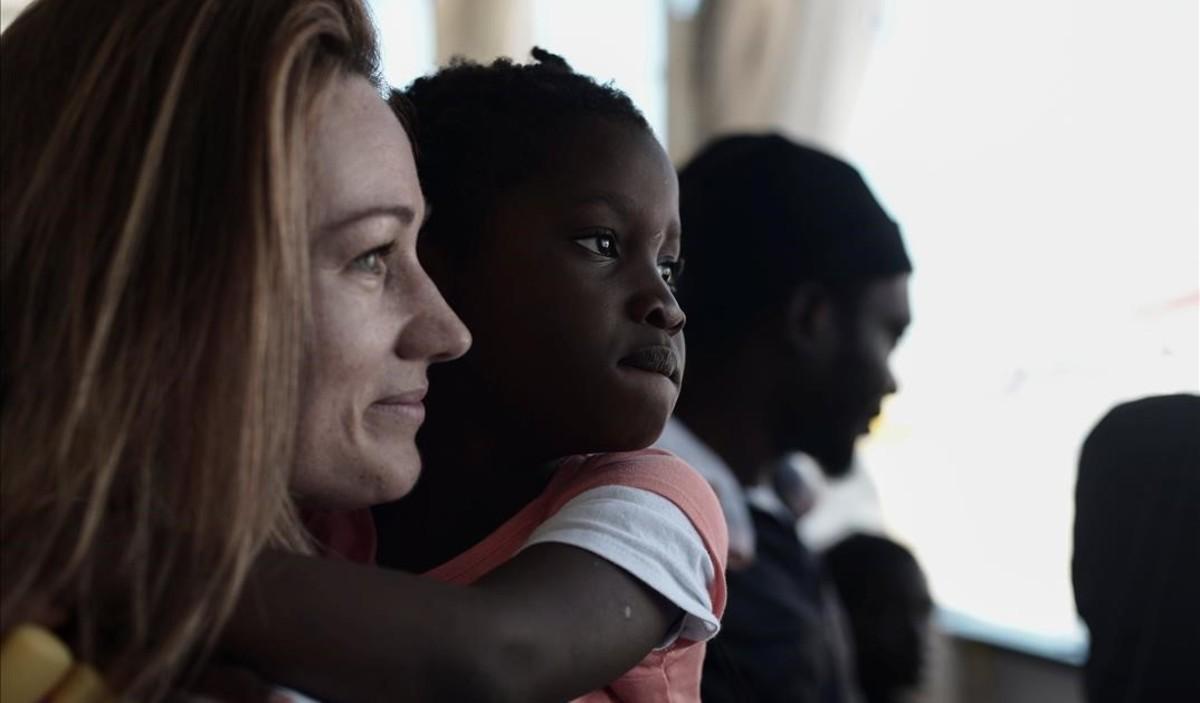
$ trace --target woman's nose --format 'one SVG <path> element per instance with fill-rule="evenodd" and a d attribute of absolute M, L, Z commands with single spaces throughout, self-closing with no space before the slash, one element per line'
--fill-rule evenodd
<path fill-rule="evenodd" d="M 400 332 L 396 346 L 397 356 L 409 359 L 424 359 L 432 363 L 453 360 L 465 354 L 472 342 L 471 334 L 463 322 L 451 308 L 427 274 L 422 269 L 417 275 L 421 280 L 407 290 L 408 299 L 407 303 L 413 307 L 413 315 L 408 324 Z"/>

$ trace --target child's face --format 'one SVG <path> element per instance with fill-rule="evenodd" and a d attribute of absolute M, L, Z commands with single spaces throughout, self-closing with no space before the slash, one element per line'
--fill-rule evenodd
<path fill-rule="evenodd" d="M 502 430 L 517 450 L 546 458 L 581 452 L 630 450 L 647 446 L 657 438 L 677 399 L 684 366 L 683 313 L 673 296 L 672 281 L 680 254 L 677 178 L 673 166 L 651 133 L 636 126 L 598 117 L 570 131 L 552 146 L 544 175 L 501 195 L 490 213 L 476 253 L 438 277 L 452 304 L 473 332 L 475 347 L 466 359 Z"/>

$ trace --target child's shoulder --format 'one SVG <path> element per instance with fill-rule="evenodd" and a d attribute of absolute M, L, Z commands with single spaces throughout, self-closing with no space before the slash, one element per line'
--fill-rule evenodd
<path fill-rule="evenodd" d="M 598 453 L 572 456 L 563 460 L 559 468 L 568 484 L 621 485 L 630 485 L 647 488 L 662 483 L 678 484 L 681 489 L 712 493 L 707 483 L 699 473 L 683 460 L 670 452 L 655 447 L 635 451 Z"/>
<path fill-rule="evenodd" d="M 669 451 L 654 447 L 639 450 L 616 452 L 605 452 L 577 455 L 566 458 L 564 462 L 574 462 L 592 468 L 615 466 L 650 466 L 662 464 L 679 465 L 690 468 L 683 460 Z"/>
<path fill-rule="evenodd" d="M 580 493 L 595 488 L 618 485 L 649 491 L 663 497 L 681 509 L 718 551 L 723 554 L 727 544 L 727 534 L 721 507 L 710 485 L 699 472 L 670 452 L 655 447 L 636 451 L 600 453 L 567 457 L 560 465 L 556 485 L 560 505 Z"/>

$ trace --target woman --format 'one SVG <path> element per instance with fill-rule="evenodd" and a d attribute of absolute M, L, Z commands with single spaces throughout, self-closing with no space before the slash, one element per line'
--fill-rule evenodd
<path fill-rule="evenodd" d="M 96 665 L 111 685 L 136 701 L 159 698 L 211 644 L 234 605 L 249 565 L 265 546 L 307 550 L 295 503 L 327 507 L 397 498 L 409 489 L 420 467 L 411 440 L 421 419 L 426 366 L 463 353 L 470 339 L 415 260 L 415 236 L 424 211 L 407 140 L 374 88 L 377 44 L 365 10 L 356 0 L 136 0 L 118 3 L 48 0 L 32 4 L 0 38 L 0 70 L 5 93 L 0 109 L 0 224 L 3 338 L 0 365 L 2 424 L 0 639 L 24 622 L 53 626 L 79 659 Z"/>

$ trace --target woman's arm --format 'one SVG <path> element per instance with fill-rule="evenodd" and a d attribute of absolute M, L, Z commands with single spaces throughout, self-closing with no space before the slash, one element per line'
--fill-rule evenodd
<path fill-rule="evenodd" d="M 255 565 L 222 645 L 228 652 L 267 677 L 328 701 L 433 700 L 562 701 L 604 686 L 634 666 L 661 641 L 681 615 L 681 610 L 619 567 L 584 550 L 552 543 L 531 546 L 469 588 L 452 586 L 412 575 L 336 561 L 278 553 L 264 553 Z"/>

